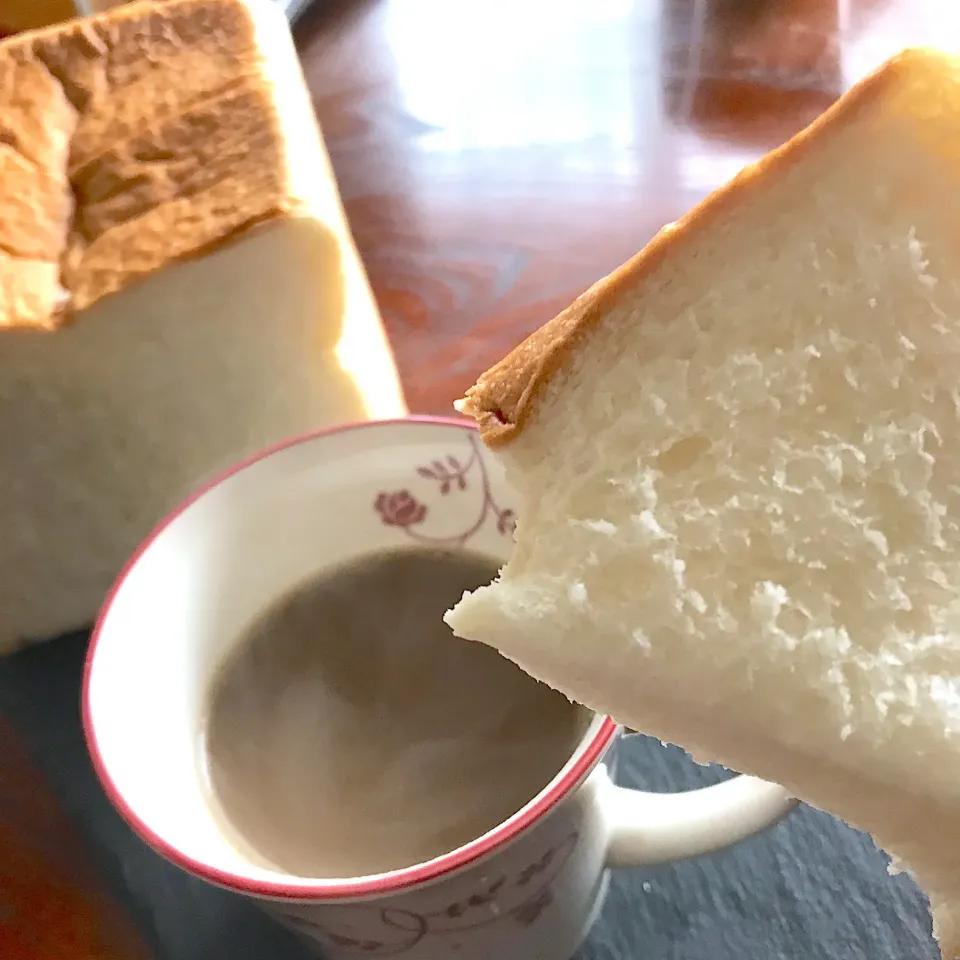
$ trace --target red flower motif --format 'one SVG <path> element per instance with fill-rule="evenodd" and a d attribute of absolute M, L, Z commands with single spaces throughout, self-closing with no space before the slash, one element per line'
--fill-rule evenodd
<path fill-rule="evenodd" d="M 422 523 L 427 514 L 427 506 L 420 502 L 406 489 L 397 491 L 380 493 L 375 502 L 375 508 L 380 515 L 384 524 L 401 527 L 409 527 Z"/>
<path fill-rule="evenodd" d="M 497 525 L 498 532 L 503 535 L 513 535 L 516 527 L 516 519 L 515 512 L 511 509 L 505 509 L 498 514 Z"/>

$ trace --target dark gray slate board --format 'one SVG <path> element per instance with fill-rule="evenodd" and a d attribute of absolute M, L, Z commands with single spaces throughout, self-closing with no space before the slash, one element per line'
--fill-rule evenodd
<path fill-rule="evenodd" d="M 887 858 L 866 838 L 816 810 L 801 808 L 771 832 L 717 856 L 651 870 L 617 873 L 605 912 L 576 960 L 919 960 L 937 959 L 925 900 L 909 878 L 887 876 Z M 86 635 L 76 633 L 0 661 L 0 711 L 11 718 L 60 795 L 67 812 L 87 835 L 106 875 L 141 926 L 160 960 L 304 960 L 314 955 L 292 935 L 239 898 L 191 878 L 154 854 L 120 820 L 102 793 L 87 759 L 79 722 L 79 690 Z M 722 770 L 697 767 L 682 751 L 638 736 L 621 745 L 619 781 L 657 791 L 688 788 L 721 779 Z"/>

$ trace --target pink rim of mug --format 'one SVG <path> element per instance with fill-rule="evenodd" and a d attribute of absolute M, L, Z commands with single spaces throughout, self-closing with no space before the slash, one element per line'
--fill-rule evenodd
<path fill-rule="evenodd" d="M 476 431 L 474 422 L 459 418 L 416 415 L 403 418 L 351 423 L 313 432 L 280 442 L 226 469 L 194 492 L 157 524 L 128 560 L 108 592 L 97 617 L 86 656 L 82 684 L 81 710 L 83 731 L 93 767 L 109 800 L 134 832 L 155 851 L 179 867 L 211 883 L 260 898 L 304 900 L 340 900 L 396 893 L 457 871 L 515 839 L 569 795 L 593 769 L 615 737 L 618 725 L 607 716 L 592 735 L 579 746 L 568 769 L 515 815 L 486 834 L 434 860 L 381 875 L 297 884 L 253 878 L 214 867 L 184 854 L 149 827 L 128 804 L 112 778 L 101 753 L 93 723 L 90 698 L 91 680 L 101 631 L 116 598 L 132 570 L 157 538 L 201 497 L 240 472 L 286 449 L 337 434 L 367 428 L 410 425 L 442 426 Z"/>

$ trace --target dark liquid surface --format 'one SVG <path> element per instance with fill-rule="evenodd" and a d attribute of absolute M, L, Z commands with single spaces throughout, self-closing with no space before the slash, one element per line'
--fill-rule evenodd
<path fill-rule="evenodd" d="M 455 638 L 441 617 L 466 591 L 493 580 L 498 570 L 490 560 L 463 552 L 419 550 L 376 555 L 307 583 L 281 599 L 251 626 L 216 676 L 209 693 L 204 733 L 205 762 L 213 801 L 237 841 L 254 860 L 302 877 L 353 877 L 405 867 L 438 856 L 480 836 L 516 812 L 545 786 L 571 756 L 589 721 L 586 713 L 487 647 Z"/>

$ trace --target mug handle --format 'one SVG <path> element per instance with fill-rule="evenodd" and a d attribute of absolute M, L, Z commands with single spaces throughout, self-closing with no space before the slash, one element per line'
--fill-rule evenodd
<path fill-rule="evenodd" d="M 653 793 L 615 785 L 607 773 L 601 785 L 600 804 L 608 835 L 607 862 L 610 867 L 630 867 L 652 865 L 689 858 L 717 851 L 733 845 L 773 826 L 798 804 L 783 787 L 752 777 L 739 775 L 715 785 L 677 793 Z"/>

